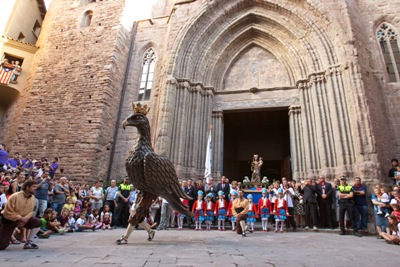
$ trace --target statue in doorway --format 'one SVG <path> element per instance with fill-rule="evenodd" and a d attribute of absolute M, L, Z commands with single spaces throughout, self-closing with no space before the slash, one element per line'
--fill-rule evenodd
<path fill-rule="evenodd" d="M 263 164 L 262 158 L 256 154 L 253 156 L 253 160 L 251 164 L 251 169 L 252 173 L 251 182 L 255 183 L 259 183 L 260 181 L 260 173 L 261 167 Z"/>

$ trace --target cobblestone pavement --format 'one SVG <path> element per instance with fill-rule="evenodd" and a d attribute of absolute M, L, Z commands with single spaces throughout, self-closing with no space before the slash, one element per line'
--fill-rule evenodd
<path fill-rule="evenodd" d="M 356 237 L 352 235 L 340 236 L 336 233 L 305 231 L 278 233 L 271 232 L 265 233 L 257 231 L 244 238 L 229 230 L 221 232 L 215 230 L 209 231 L 200 231 L 188 230 L 178 231 L 174 229 L 157 231 L 153 241 L 147 241 L 147 233 L 142 230 L 134 231 L 127 245 L 116 245 L 115 241 L 125 232 L 123 228 L 112 230 L 77 233 L 67 233 L 63 236 L 55 235 L 47 239 L 35 239 L 35 243 L 41 247 L 37 250 L 23 250 L 21 245 L 11 245 L 5 250 L 0 252 L 0 258 L 1 266 L 53 266 L 57 267 L 70 266 L 170 266 L 304 266 L 377 266 L 384 264 L 388 266 L 397 266 L 400 246 L 389 245 L 373 236 Z"/>

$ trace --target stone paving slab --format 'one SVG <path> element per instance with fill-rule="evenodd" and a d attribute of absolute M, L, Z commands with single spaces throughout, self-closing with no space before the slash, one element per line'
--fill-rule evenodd
<path fill-rule="evenodd" d="M 310 231 L 286 232 L 282 234 L 271 232 L 255 232 L 244 238 L 231 231 L 220 232 L 216 231 L 196 231 L 190 230 L 178 231 L 174 229 L 156 232 L 155 239 L 151 242 L 147 242 L 147 233 L 142 230 L 134 231 L 127 245 L 116 245 L 115 241 L 124 233 L 124 229 L 120 228 L 112 231 L 103 231 L 76 233 L 69 233 L 62 236 L 56 235 L 52 236 L 48 239 L 35 239 L 35 243 L 41 247 L 37 250 L 23 250 L 21 245 L 11 245 L 5 250 L 0 252 L 0 258 L 1 266 L 53 266 L 57 267 L 72 266 L 97 266 L 101 267 L 116 266 L 143 266 L 147 267 L 192 266 L 291 266 L 371 266 L 383 264 L 397 266 L 400 246 L 389 245 L 373 236 L 355 237 L 351 235 L 340 236 L 336 233 L 314 232 Z"/>

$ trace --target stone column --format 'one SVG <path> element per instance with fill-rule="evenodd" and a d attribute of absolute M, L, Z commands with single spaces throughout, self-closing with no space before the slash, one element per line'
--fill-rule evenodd
<path fill-rule="evenodd" d="M 304 157 L 303 153 L 304 149 L 303 140 L 302 130 L 300 120 L 301 122 L 301 106 L 296 105 L 289 107 L 289 113 L 290 135 L 291 161 L 291 165 L 293 175 L 293 179 L 304 178 L 304 168 L 303 164 L 304 160 L 303 157 Z"/>
<path fill-rule="evenodd" d="M 174 163 L 178 177 L 183 179 L 192 178 L 198 178 L 203 177 L 204 173 L 205 151 L 209 126 L 211 122 L 211 114 L 213 95 L 212 90 L 205 88 L 200 84 L 192 84 L 186 80 L 178 80 L 174 99 L 175 107 L 173 118 L 170 123 L 172 128 L 171 133 L 170 160 Z"/>
<path fill-rule="evenodd" d="M 304 156 L 304 162 L 305 176 L 310 177 L 314 174 L 318 166 L 317 161 L 317 149 L 316 144 L 315 129 L 314 125 L 315 121 L 313 115 L 313 105 L 311 97 L 310 89 L 307 85 L 307 80 L 299 80 L 296 84 L 300 92 L 300 101 L 302 109 L 300 116 L 304 126 L 302 129 L 302 131 L 304 138 L 304 147 L 303 152 Z"/>
<path fill-rule="evenodd" d="M 299 134 L 298 123 L 297 118 L 300 112 L 300 106 L 290 106 L 289 109 L 289 119 L 290 141 L 290 148 L 291 166 L 293 175 L 293 179 L 298 179 L 300 176 L 300 169 L 301 165 L 300 163 L 301 157 L 300 152 L 302 148 L 299 141 Z"/>
<path fill-rule="evenodd" d="M 354 134 L 358 127 L 354 128 L 354 125 L 351 125 L 351 121 L 349 105 L 351 95 L 346 95 L 342 73 L 340 65 L 329 67 L 326 75 L 329 98 L 330 99 L 329 103 L 331 110 L 329 118 L 332 120 L 332 124 L 336 126 L 333 130 L 332 133 L 334 141 L 334 147 L 336 163 L 336 172 L 344 174 L 350 174 L 353 170 L 352 166 L 355 161 L 355 151 L 354 146 L 362 147 Z"/>
<path fill-rule="evenodd" d="M 213 164 L 212 169 L 213 177 L 219 180 L 222 174 L 223 166 L 223 112 L 221 111 L 214 111 L 212 114 L 212 124 L 213 128 L 212 135 L 214 141 L 213 144 Z"/>

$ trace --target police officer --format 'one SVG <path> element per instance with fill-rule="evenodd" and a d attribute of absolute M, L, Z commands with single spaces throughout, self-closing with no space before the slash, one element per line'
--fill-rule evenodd
<path fill-rule="evenodd" d="M 353 194 L 353 190 L 352 186 L 347 184 L 347 180 L 345 176 L 341 176 L 343 177 L 340 177 L 340 183 L 341 183 L 337 188 L 339 200 L 338 199 L 339 205 L 339 209 L 340 231 L 340 235 L 345 235 L 345 219 L 344 221 L 346 210 L 351 221 L 353 228 L 353 232 L 355 236 L 361 237 L 360 233 L 358 231 L 357 226 L 355 222 L 354 212 Z"/>
<path fill-rule="evenodd" d="M 118 188 L 118 195 L 116 204 L 115 209 L 115 213 L 113 217 L 114 225 L 115 226 L 121 226 L 126 228 L 128 226 L 129 208 L 129 201 L 131 194 L 131 187 L 129 183 L 129 178 L 125 177 L 124 181 Z"/>

